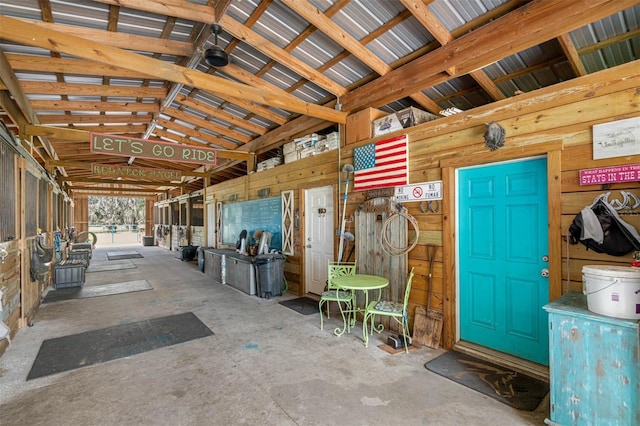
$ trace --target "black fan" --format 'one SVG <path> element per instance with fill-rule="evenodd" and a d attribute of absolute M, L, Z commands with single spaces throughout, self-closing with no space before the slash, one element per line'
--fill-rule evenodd
<path fill-rule="evenodd" d="M 221 25 L 216 24 L 211 24 L 211 30 L 214 35 L 214 46 L 206 50 L 205 55 L 205 62 L 211 66 L 220 67 L 224 67 L 229 63 L 229 59 L 227 54 L 218 44 L 217 37 L 222 31 Z"/>

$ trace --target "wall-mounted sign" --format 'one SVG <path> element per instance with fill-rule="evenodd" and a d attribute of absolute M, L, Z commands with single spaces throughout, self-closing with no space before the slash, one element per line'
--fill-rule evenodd
<path fill-rule="evenodd" d="M 151 180 L 176 181 L 181 179 L 182 173 L 180 170 L 143 168 L 131 166 L 123 166 L 104 164 L 92 163 L 92 174 L 98 176 L 103 176 L 122 177 Z"/>
<path fill-rule="evenodd" d="M 130 157 L 134 157 L 157 160 L 164 160 L 205 165 L 216 165 L 217 157 L 215 148 L 199 147 L 188 145 L 166 142 L 162 142 L 124 137 L 115 135 L 101 134 L 91 132 L 90 148 L 92 153 L 96 153 Z"/>
<path fill-rule="evenodd" d="M 408 202 L 415 201 L 438 200 L 442 200 L 442 181 L 434 181 L 428 182 L 403 186 L 395 188 L 395 193 L 392 200 L 400 202 L 404 201 Z"/>
<path fill-rule="evenodd" d="M 616 121 L 593 126 L 593 159 L 600 159 L 625 156 L 634 155 L 640 155 L 640 117 L 633 118 Z"/>
<path fill-rule="evenodd" d="M 588 185 L 614 183 L 640 181 L 640 164 L 627 165 L 606 167 L 580 170 L 580 185 Z"/>

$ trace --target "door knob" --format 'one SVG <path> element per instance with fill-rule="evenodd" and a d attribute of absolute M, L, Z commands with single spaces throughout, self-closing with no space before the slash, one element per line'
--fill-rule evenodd
<path fill-rule="evenodd" d="M 549 270 L 547 268 L 543 268 L 541 271 L 541 276 L 546 278 L 549 277 Z"/>

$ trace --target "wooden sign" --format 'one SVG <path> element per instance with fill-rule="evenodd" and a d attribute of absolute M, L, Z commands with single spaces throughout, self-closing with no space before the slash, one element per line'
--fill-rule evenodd
<path fill-rule="evenodd" d="M 600 159 L 627 156 L 636 155 L 640 155 L 640 117 L 625 119 L 593 126 L 593 159 Z"/>
<path fill-rule="evenodd" d="M 640 181 L 640 164 L 630 164 L 628 165 L 613 166 L 589 169 L 584 169 L 579 171 L 580 177 L 580 185 L 585 185 L 604 184 Z"/>
<path fill-rule="evenodd" d="M 106 134 L 101 134 L 91 132 L 90 147 L 92 153 L 106 154 L 119 156 L 134 157 L 156 160 L 161 160 L 200 164 L 203 165 L 216 165 L 217 158 L 216 149 L 207 147 L 199 147 L 188 145 L 166 142 L 153 141 Z"/>
<path fill-rule="evenodd" d="M 138 179 L 154 180 L 173 181 L 181 180 L 182 174 L 180 170 L 146 168 L 130 166 L 122 166 L 96 163 L 92 163 L 92 174 L 98 176 L 105 176 L 122 177 Z"/>
<path fill-rule="evenodd" d="M 405 202 L 429 200 L 442 200 L 442 180 L 438 181 L 434 181 L 396 187 L 393 200 L 399 202 Z"/>

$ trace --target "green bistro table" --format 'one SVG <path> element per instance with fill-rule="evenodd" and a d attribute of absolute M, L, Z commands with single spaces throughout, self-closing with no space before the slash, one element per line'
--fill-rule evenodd
<path fill-rule="evenodd" d="M 389 285 L 389 281 L 387 278 L 375 275 L 359 274 L 347 275 L 333 278 L 332 281 L 335 285 L 344 290 L 351 291 L 352 295 L 353 305 L 349 311 L 344 311 L 341 303 L 339 306 L 344 319 L 344 313 L 347 312 L 350 318 L 344 320 L 343 328 L 337 328 L 333 331 L 337 336 L 341 336 L 345 331 L 350 330 L 350 326 L 355 326 L 357 312 L 365 310 L 355 306 L 355 291 L 363 291 L 365 296 L 365 308 L 369 303 L 369 291 L 374 290 L 378 290 L 378 300 L 380 300 L 382 289 Z"/>

